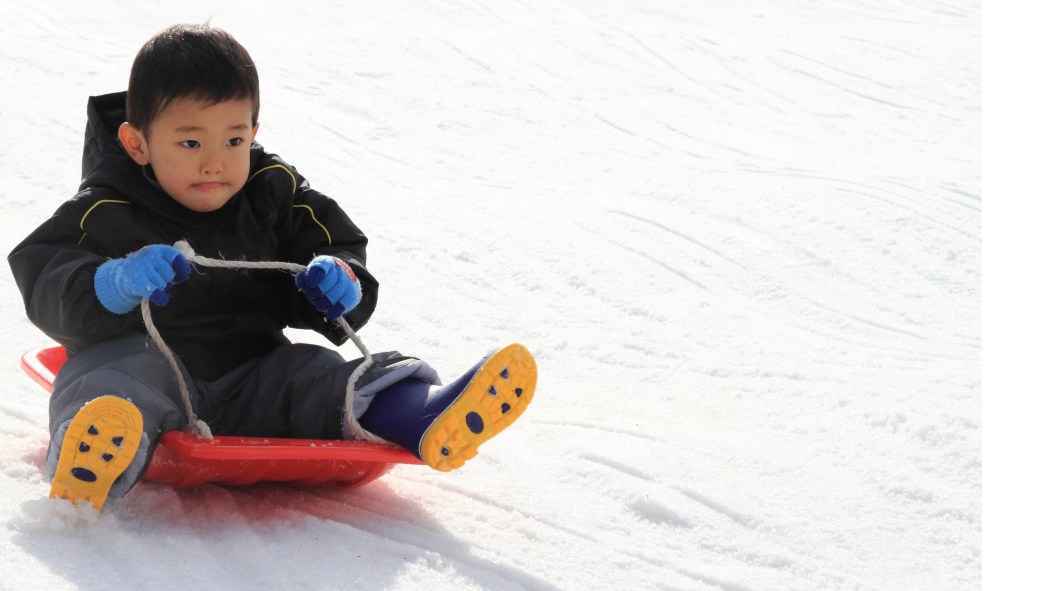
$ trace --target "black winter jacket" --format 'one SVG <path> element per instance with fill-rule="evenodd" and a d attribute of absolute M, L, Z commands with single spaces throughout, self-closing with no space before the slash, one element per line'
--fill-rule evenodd
<path fill-rule="evenodd" d="M 186 239 L 197 254 L 212 258 L 308 263 L 315 255 L 326 254 L 346 260 L 354 269 L 362 285 L 363 299 L 347 318 L 355 330 L 366 323 L 376 306 L 379 284 L 365 266 L 367 238 L 333 200 L 312 189 L 295 168 L 253 143 L 249 179 L 244 188 L 219 210 L 205 213 L 190 211 L 168 196 L 156 182 L 149 167 L 141 167 L 128 156 L 117 139 L 117 131 L 124 118 L 124 92 L 89 99 L 80 191 L 14 249 L 8 259 L 31 321 L 73 354 L 93 344 L 145 329 L 139 309 L 120 316 L 105 310 L 94 295 L 94 272 L 107 258 L 120 258 L 148 244 L 169 244 Z M 211 380 L 287 341 L 282 332 L 285 327 L 315 329 L 338 345 L 347 339 L 340 328 L 318 312 L 296 289 L 291 274 L 281 271 L 196 268 L 187 282 L 171 287 L 169 305 L 152 309 L 157 329 L 195 378 Z"/>

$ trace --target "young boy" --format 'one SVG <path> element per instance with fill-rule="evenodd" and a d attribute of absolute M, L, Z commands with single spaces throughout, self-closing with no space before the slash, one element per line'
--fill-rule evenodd
<path fill-rule="evenodd" d="M 358 382 L 354 409 L 343 408 L 347 381 L 361 360 L 348 363 L 329 348 L 290 343 L 282 332 L 285 327 L 314 329 L 339 345 L 348 338 L 334 320 L 342 317 L 356 330 L 365 324 L 377 306 L 378 282 L 365 265 L 366 237 L 334 201 L 311 188 L 297 170 L 253 141 L 258 129 L 259 89 L 256 69 L 246 50 L 226 32 L 205 26 L 174 26 L 145 43 L 133 63 L 127 92 L 90 98 L 80 192 L 15 248 L 8 258 L 31 321 L 67 349 L 70 358 L 56 377 L 50 409 L 51 442 L 46 461 L 52 495 L 101 507 L 107 498 L 121 498 L 145 473 L 161 432 L 187 427 L 187 417 L 173 371 L 146 334 L 139 304 L 149 298 L 155 326 L 178 358 L 190 385 L 192 409 L 216 434 L 329 439 L 350 438 L 350 412 L 367 431 L 406 448 L 437 470 L 452 470 L 475 455 L 477 447 L 514 421 L 532 400 L 537 366 L 521 345 L 503 347 L 447 386 L 438 386 L 437 374 L 421 360 L 391 352 L 374 355 L 374 364 Z M 192 267 L 172 244 L 185 239 L 199 255 L 230 260 L 291 262 L 308 266 L 294 276 L 282 271 Z"/>

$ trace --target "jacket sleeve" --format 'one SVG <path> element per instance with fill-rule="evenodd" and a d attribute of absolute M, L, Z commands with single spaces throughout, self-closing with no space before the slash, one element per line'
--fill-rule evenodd
<path fill-rule="evenodd" d="M 335 200 L 312 188 L 307 180 L 292 167 L 282 163 L 273 165 L 272 174 L 284 184 L 292 183 L 292 200 L 286 212 L 289 221 L 285 226 L 278 255 L 279 259 L 306 265 L 317 255 L 330 255 L 341 259 L 348 263 L 354 271 L 361 285 L 363 299 L 345 318 L 356 331 L 365 325 L 377 306 L 379 283 L 366 266 L 366 250 L 368 239 Z M 298 328 L 314 329 L 336 344 L 341 344 L 348 339 L 337 324 L 329 320 L 309 303 L 305 297 L 296 292 L 292 299 L 295 303 L 289 325 Z"/>
<path fill-rule="evenodd" d="M 141 329 L 141 320 L 137 314 L 116 315 L 103 308 L 94 294 L 94 276 L 97 269 L 106 259 L 80 245 L 85 236 L 79 224 L 95 200 L 85 192 L 61 206 L 54 215 L 35 230 L 10 253 L 8 261 L 24 302 L 26 313 L 30 321 L 50 337 L 71 351 L 76 352 L 92 344 Z"/>

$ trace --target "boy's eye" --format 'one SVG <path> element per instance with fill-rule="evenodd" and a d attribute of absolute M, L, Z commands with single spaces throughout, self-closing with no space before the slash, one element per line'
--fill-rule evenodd
<path fill-rule="evenodd" d="M 239 137 L 235 137 L 228 140 L 228 145 L 231 146 L 237 146 L 243 143 L 243 138 Z"/>
<path fill-rule="evenodd" d="M 195 140 L 187 140 L 180 143 L 183 146 L 187 148 L 196 148 L 200 146 L 199 142 Z"/>

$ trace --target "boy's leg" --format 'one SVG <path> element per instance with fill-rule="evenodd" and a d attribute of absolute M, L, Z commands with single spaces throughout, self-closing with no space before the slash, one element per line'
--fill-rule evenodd
<path fill-rule="evenodd" d="M 335 350 L 308 344 L 292 344 L 279 347 L 262 357 L 245 364 L 216 380 L 195 382 L 200 398 L 199 417 L 207 422 L 214 434 L 313 439 L 344 439 L 346 382 L 361 363 L 360 359 L 348 362 Z M 392 352 L 373 354 L 373 364 L 358 382 L 355 415 L 363 414 L 374 392 L 414 374 L 437 382 L 437 374 L 420 360 Z"/>
<path fill-rule="evenodd" d="M 50 427 L 52 438 L 45 469 L 52 480 L 52 495 L 75 501 L 88 500 L 98 508 L 106 499 L 123 496 L 145 473 L 153 450 L 161 432 L 184 427 L 186 419 L 175 379 L 166 361 L 145 336 L 131 336 L 94 345 L 71 358 L 57 375 L 50 405 Z"/>
<path fill-rule="evenodd" d="M 370 432 L 409 450 L 431 467 L 441 471 L 448 471 L 458 468 L 477 454 L 477 448 L 514 422 L 531 402 L 537 381 L 537 369 L 534 359 L 525 347 L 515 344 L 503 348 L 482 360 L 461 377 L 445 386 L 438 386 L 413 378 L 403 380 L 377 393 L 369 408 L 360 418 L 360 425 Z"/>
<path fill-rule="evenodd" d="M 530 353 L 520 345 L 510 345 L 483 359 L 463 376 L 446 386 L 441 386 L 435 371 L 423 361 L 393 352 L 373 354 L 374 363 L 357 383 L 354 414 L 366 430 L 408 449 L 434 468 L 445 471 L 460 467 L 477 453 L 477 447 L 510 425 L 530 403 L 536 385 L 537 367 Z M 336 351 L 312 345 L 298 344 L 281 347 L 213 382 L 196 382 L 201 396 L 200 417 L 207 421 L 215 434 L 323 439 L 352 438 L 345 412 L 346 384 L 361 359 L 346 363 Z"/>

